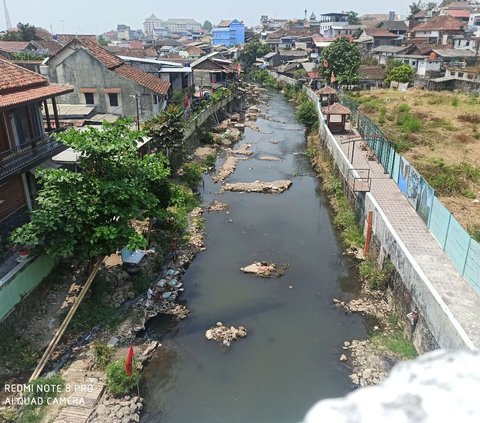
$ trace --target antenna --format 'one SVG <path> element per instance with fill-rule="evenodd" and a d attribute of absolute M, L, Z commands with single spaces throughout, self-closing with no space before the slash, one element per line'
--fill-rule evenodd
<path fill-rule="evenodd" d="M 3 0 L 4 8 L 5 17 L 6 27 L 7 32 L 12 26 L 11 20 L 9 14 L 6 3 L 6 0 Z"/>

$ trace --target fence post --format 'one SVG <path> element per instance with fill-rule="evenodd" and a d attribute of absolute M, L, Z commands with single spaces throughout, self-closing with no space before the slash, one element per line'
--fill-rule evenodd
<path fill-rule="evenodd" d="M 467 248 L 466 256 L 465 259 L 462 272 L 462 276 L 464 276 L 466 267 L 466 264 L 468 260 L 469 252 L 471 244 L 472 238 L 470 236 Z"/>
<path fill-rule="evenodd" d="M 444 252 L 445 250 L 448 238 L 449 231 L 451 219 L 453 214 L 451 212 L 449 216 L 449 221 L 448 221 L 446 234 L 444 243 L 443 248 Z"/>

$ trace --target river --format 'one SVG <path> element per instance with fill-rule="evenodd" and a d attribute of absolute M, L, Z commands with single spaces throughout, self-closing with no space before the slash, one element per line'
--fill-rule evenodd
<path fill-rule="evenodd" d="M 348 369 L 339 359 L 344 340 L 366 338 L 366 322 L 359 315 L 347 315 L 332 304 L 332 297 L 348 299 L 356 295 L 357 275 L 353 261 L 342 254 L 342 245 L 334 228 L 327 201 L 305 154 L 304 128 L 295 122 L 293 105 L 276 93 L 267 93 L 268 105 L 259 107 L 273 120 L 258 119 L 256 123 L 261 133 L 246 128 L 244 138 L 239 143 L 250 143 L 255 154 L 248 160 L 239 161 L 236 172 L 228 178 L 228 182 L 268 181 L 279 179 L 292 179 L 293 186 L 283 194 L 229 193 L 217 194 L 220 187 L 207 175 L 200 190 L 205 205 L 215 199 L 230 204 L 230 213 L 206 213 L 206 250 L 198 255 L 181 280 L 186 288 L 181 300 L 192 310 L 186 321 L 177 322 L 165 317 L 156 318 L 148 327 L 148 336 L 161 342 L 164 346 L 144 371 L 140 389 L 147 405 L 141 422 L 188 423 L 294 423 L 301 420 L 308 409 L 320 399 L 344 395 L 354 389 L 348 378 Z M 244 325 L 248 330 L 248 337 L 232 343 L 229 349 L 204 338 L 205 331 L 219 321 L 233 326 Z M 289 264 L 288 273 L 280 279 L 262 279 L 243 274 L 239 268 L 259 259 Z M 258 160 L 261 155 L 278 156 L 283 160 L 278 162 Z"/>

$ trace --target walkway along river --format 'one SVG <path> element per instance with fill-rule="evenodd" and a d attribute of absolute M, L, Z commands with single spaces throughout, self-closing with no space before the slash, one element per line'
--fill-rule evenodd
<path fill-rule="evenodd" d="M 205 205 L 216 199 L 230 204 L 230 213 L 206 213 L 206 251 L 198 255 L 182 279 L 185 289 L 182 299 L 192 311 L 186 321 L 178 322 L 160 316 L 147 327 L 149 336 L 163 343 L 163 347 L 144 371 L 141 392 L 146 401 L 146 410 L 141 422 L 194 423 L 230 422 L 293 423 L 301 420 L 308 408 L 319 399 L 343 395 L 353 389 L 345 365 L 338 361 L 344 340 L 366 338 L 366 324 L 360 315 L 347 315 L 332 303 L 333 297 L 348 299 L 355 295 L 356 281 L 355 263 L 343 254 L 342 246 L 332 225 L 326 198 L 320 190 L 317 179 L 305 154 L 304 127 L 295 123 L 293 106 L 277 93 L 268 93 L 268 106 L 260 107 L 269 119 L 257 119 L 258 133 L 246 127 L 244 138 L 238 144 L 250 143 L 255 154 L 248 160 L 239 161 L 235 172 L 226 182 L 270 181 L 289 178 L 294 182 L 289 190 L 281 194 L 229 193 L 218 194 L 221 185 L 213 183 L 210 176 L 206 176 L 201 192 Z M 244 325 L 248 330 L 247 338 L 234 342 L 229 349 L 205 339 L 205 331 L 218 321 L 235 326 Z M 238 269 L 260 259 L 290 265 L 287 274 L 280 279 L 263 279 L 244 274 Z M 262 156 L 278 156 L 282 161 L 258 160 Z"/>

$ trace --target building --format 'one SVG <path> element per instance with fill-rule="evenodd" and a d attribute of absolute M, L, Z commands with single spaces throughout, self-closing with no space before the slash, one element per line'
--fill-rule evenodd
<path fill-rule="evenodd" d="M 227 60 L 221 53 L 213 52 L 213 53 L 206 55 L 191 63 L 191 66 L 193 74 L 193 83 L 200 94 L 206 90 L 213 90 L 222 86 L 227 86 L 229 81 L 233 81 L 237 76 L 239 72 L 238 68 L 231 60 Z"/>
<path fill-rule="evenodd" d="M 440 15 L 420 24 L 413 29 L 412 34 L 413 38 L 421 38 L 430 43 L 444 44 L 445 45 L 449 43 L 455 35 L 462 35 L 468 26 L 464 23 L 448 15 Z"/>
<path fill-rule="evenodd" d="M 224 45 L 228 47 L 237 45 L 244 44 L 245 40 L 245 27 L 243 23 L 235 19 L 233 20 L 223 20 L 215 27 L 211 30 L 212 36 L 212 45 L 215 46 L 220 45 Z"/>
<path fill-rule="evenodd" d="M 118 40 L 130 40 L 130 27 L 126 25 L 122 24 L 118 24 L 120 25 L 117 25 L 117 34 Z"/>
<path fill-rule="evenodd" d="M 73 92 L 62 97 L 61 102 L 69 104 L 82 104 L 94 106 L 96 114 L 105 114 L 136 117 L 138 112 L 140 120 L 146 120 L 157 114 L 166 107 L 166 98 L 170 87 L 170 83 L 127 64 L 121 59 L 91 40 L 75 39 L 62 48 L 59 52 L 48 59 L 50 78 L 53 82 L 66 83 L 71 83 L 75 88 Z"/>
<path fill-rule="evenodd" d="M 54 132 L 60 128 L 55 97 L 73 92 L 73 87 L 68 85 L 49 84 L 46 78 L 0 58 L 0 138 L 0 235 L 2 239 L 16 227 L 26 222 L 27 218 L 26 211 L 31 208 L 35 200 L 36 187 L 33 169 L 67 147 L 55 140 Z M 46 131 L 42 119 L 41 108 L 47 109 L 47 100 L 52 102 L 54 116 L 46 115 Z"/>
<path fill-rule="evenodd" d="M 377 47 L 391 45 L 391 46 L 400 45 L 402 40 L 398 35 L 392 33 L 386 29 L 382 28 L 365 28 L 361 33 L 357 39 L 355 40 L 364 51 L 367 52 Z"/>
<path fill-rule="evenodd" d="M 147 36 L 151 36 L 155 35 L 155 30 L 161 28 L 162 28 L 162 21 L 158 18 L 152 12 L 152 14 L 149 18 L 145 19 L 143 26 L 144 26 L 144 31 Z"/>
<path fill-rule="evenodd" d="M 185 19 L 171 18 L 163 22 L 163 27 L 167 28 L 171 32 L 182 34 L 182 35 L 187 33 L 187 31 L 192 31 L 201 29 L 201 24 L 193 19 Z"/>

